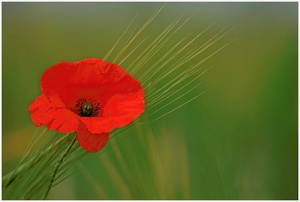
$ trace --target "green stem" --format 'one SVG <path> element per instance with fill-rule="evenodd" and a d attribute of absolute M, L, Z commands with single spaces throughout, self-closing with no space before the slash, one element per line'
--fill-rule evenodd
<path fill-rule="evenodd" d="M 50 183 L 48 187 L 45 195 L 43 199 L 45 200 L 48 195 L 49 192 L 51 188 L 57 173 L 61 165 L 71 149 L 74 144 L 76 140 L 76 136 L 75 136 L 72 141 L 71 143 L 61 158 L 57 164 L 51 179 Z"/>

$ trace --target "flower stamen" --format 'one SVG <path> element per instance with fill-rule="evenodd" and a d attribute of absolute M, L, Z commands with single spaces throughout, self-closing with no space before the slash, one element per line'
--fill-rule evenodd
<path fill-rule="evenodd" d="M 88 116 L 92 115 L 93 111 L 93 104 L 90 102 L 86 102 L 82 105 L 81 110 L 82 115 L 87 116 Z"/>
<path fill-rule="evenodd" d="M 77 109 L 77 114 L 82 117 L 91 117 L 95 116 L 99 113 L 100 105 L 99 107 L 100 103 L 95 100 L 92 101 L 91 99 L 88 100 L 84 98 L 82 98 L 78 100 L 76 105 L 75 105 Z"/>

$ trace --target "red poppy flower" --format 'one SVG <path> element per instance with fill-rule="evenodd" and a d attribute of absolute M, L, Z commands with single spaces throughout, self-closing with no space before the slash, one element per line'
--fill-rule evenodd
<path fill-rule="evenodd" d="M 103 148 L 107 141 L 109 136 L 109 132 L 116 128 L 119 128 L 129 124 L 137 117 L 144 112 L 144 91 L 138 80 L 128 74 L 120 66 L 95 58 L 91 58 L 72 63 L 68 62 L 61 62 L 51 67 L 44 72 L 41 78 L 41 87 L 42 95 L 38 96 L 29 106 L 29 110 L 32 120 L 36 126 L 44 125 L 49 129 L 64 133 L 76 131 L 76 136 L 79 143 L 84 149 L 90 152 L 96 152 Z"/>

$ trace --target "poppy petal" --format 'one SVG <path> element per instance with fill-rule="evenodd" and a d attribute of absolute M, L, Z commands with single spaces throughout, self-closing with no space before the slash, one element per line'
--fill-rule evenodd
<path fill-rule="evenodd" d="M 122 68 L 115 64 L 113 64 L 97 58 L 87 58 L 89 59 L 84 59 L 78 62 L 71 63 L 67 62 L 62 62 L 55 65 L 46 70 L 42 75 L 41 84 L 42 93 L 48 97 L 55 97 L 61 100 L 64 104 L 70 108 L 75 106 L 77 100 L 81 98 L 90 98 L 98 100 L 103 106 L 113 95 L 131 93 L 137 92 L 141 87 L 139 82 L 133 77 L 125 72 Z"/>
<path fill-rule="evenodd" d="M 78 129 L 76 137 L 81 147 L 83 147 L 86 151 L 91 152 L 97 152 L 104 147 L 107 142 L 109 137 L 109 133 L 105 133 L 95 134 L 89 132 L 86 127 L 82 124 L 80 124 Z"/>
<path fill-rule="evenodd" d="M 64 101 L 72 96 L 70 93 L 70 89 L 72 89 L 72 86 L 67 82 L 68 78 L 68 75 L 72 73 L 72 71 L 73 63 L 67 62 L 61 62 L 47 69 L 43 74 L 41 78 L 41 88 L 42 94 L 46 96 L 48 98 L 55 98 L 65 103 Z"/>
<path fill-rule="evenodd" d="M 71 111 L 67 109 L 64 108 L 60 109 L 56 109 L 56 113 L 52 116 L 52 120 L 44 124 L 51 130 L 55 130 L 62 133 L 66 133 L 71 132 L 77 130 L 78 124 L 79 126 L 79 121 L 76 115 Z"/>
<path fill-rule="evenodd" d="M 96 133 L 109 132 L 115 128 L 119 128 L 127 125 L 131 123 L 137 117 L 144 112 L 145 108 L 144 107 L 144 91 L 140 89 L 139 93 L 123 95 L 116 95 L 111 98 L 108 102 L 103 110 L 102 117 L 96 117 L 90 118 L 84 117 L 80 117 L 80 120 L 87 126 L 88 130 L 92 133 Z"/>
<path fill-rule="evenodd" d="M 44 123 L 41 120 L 42 117 L 50 110 L 51 106 L 50 106 L 48 101 L 46 97 L 44 96 L 39 96 L 30 104 L 29 109 L 29 113 L 30 111 L 31 118 L 34 124 L 39 127 L 40 126 Z"/>
<path fill-rule="evenodd" d="M 85 59 L 78 62 L 71 63 L 67 62 L 61 62 L 47 69 L 43 74 L 41 80 L 41 85 L 42 93 L 48 97 L 56 97 L 62 100 L 62 101 L 66 106 L 70 107 L 74 105 L 78 99 L 88 97 L 92 97 L 97 94 L 105 87 L 104 83 L 108 83 L 110 78 L 104 78 L 102 71 L 104 71 L 102 67 L 107 67 L 113 64 L 97 59 Z"/>
<path fill-rule="evenodd" d="M 79 121 L 76 114 L 75 114 L 71 111 L 65 108 L 58 108 L 52 105 L 52 104 L 46 97 L 42 95 L 43 96 L 38 96 L 31 104 L 29 107 L 29 110 L 33 123 L 37 126 L 45 125 L 48 129 L 52 130 L 54 129 L 58 131 L 58 132 L 65 133 L 71 132 L 77 129 L 78 127 Z"/>

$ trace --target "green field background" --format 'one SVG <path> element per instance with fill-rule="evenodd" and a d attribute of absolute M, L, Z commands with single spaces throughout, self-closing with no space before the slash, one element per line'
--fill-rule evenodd
<path fill-rule="evenodd" d="M 298 64 L 298 3 L 167 3 L 161 12 L 153 22 L 154 28 L 145 31 L 144 36 L 160 33 L 173 20 L 180 16 L 193 16 L 186 27 L 180 31 L 184 35 L 200 32 L 212 24 L 211 35 L 225 28 L 232 29 L 222 40 L 219 47 L 234 39 L 232 43 L 208 60 L 205 65 L 213 67 L 198 79 L 202 84 L 192 97 L 204 91 L 203 95 L 181 108 L 152 124 L 140 125 L 124 132 L 123 137 L 116 140 L 117 144 L 100 155 L 92 154 L 78 162 L 72 169 L 73 175 L 50 191 L 49 199 L 298 199 L 298 193 Z M 139 27 L 165 3 L 2 3 L 2 175 L 6 174 L 15 167 L 31 140 L 32 135 L 36 129 L 29 116 L 28 107 L 34 98 L 40 94 L 39 84 L 41 75 L 45 69 L 61 61 L 76 61 L 90 57 L 102 58 L 114 45 L 134 17 L 136 26 Z M 177 104 L 172 104 L 169 109 L 176 108 Z M 134 56 L 139 56 L 137 51 Z"/>

